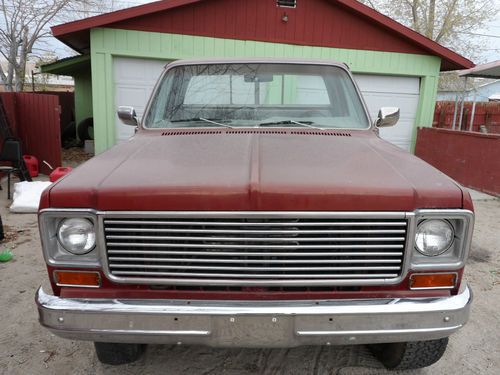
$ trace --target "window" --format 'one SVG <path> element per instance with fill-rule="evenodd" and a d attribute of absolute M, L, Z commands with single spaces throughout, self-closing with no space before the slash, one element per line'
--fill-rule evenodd
<path fill-rule="evenodd" d="M 344 69 L 334 66 L 309 64 L 243 63 L 222 63 L 178 66 L 167 71 L 153 96 L 151 107 L 144 123 L 146 127 L 157 128 L 189 127 L 206 125 L 205 119 L 226 124 L 232 127 L 256 127 L 264 124 L 287 121 L 294 123 L 301 122 L 323 128 L 369 128 L 368 118 L 359 96 L 351 79 Z"/>

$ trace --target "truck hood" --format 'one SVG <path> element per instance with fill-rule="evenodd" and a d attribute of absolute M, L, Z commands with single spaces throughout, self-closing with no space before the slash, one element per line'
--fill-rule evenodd
<path fill-rule="evenodd" d="M 141 132 L 131 140 L 92 159 L 55 184 L 47 193 L 50 207 L 78 207 L 104 210 L 205 211 L 275 210 L 298 211 L 412 211 L 419 208 L 462 208 L 462 190 L 454 181 L 416 157 L 378 138 L 374 133 L 366 131 L 341 132 L 291 129 L 267 130 L 211 130 L 191 129 L 162 132 Z"/>

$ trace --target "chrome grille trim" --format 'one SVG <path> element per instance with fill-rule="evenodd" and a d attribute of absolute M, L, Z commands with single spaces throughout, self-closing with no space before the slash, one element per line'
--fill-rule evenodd
<path fill-rule="evenodd" d="M 108 261 L 140 261 L 156 263 L 157 262 L 169 262 L 176 263 L 183 262 L 183 259 L 167 258 L 138 258 L 116 257 L 108 257 Z M 336 264 L 351 263 L 380 263 L 380 260 L 361 260 L 357 259 L 341 260 L 316 260 L 307 260 L 307 264 L 328 264 L 332 263 Z M 260 260 L 236 259 L 218 259 L 216 263 L 254 263 L 258 264 L 263 262 Z M 292 260 L 286 259 L 284 260 L 266 260 L 266 263 L 271 264 L 285 264 L 304 263 L 304 261 L 296 259 Z M 190 259 L 190 263 L 213 263 L 213 259 Z M 386 259 L 383 263 L 401 263 L 401 259 Z"/>
<path fill-rule="evenodd" d="M 194 237 L 188 236 L 116 236 L 110 235 L 105 237 L 106 239 L 119 240 L 147 240 L 184 241 L 186 240 L 191 241 L 224 241 L 235 242 L 235 240 L 247 242 L 297 242 L 297 238 L 278 238 L 268 237 L 264 238 L 250 237 L 212 237 L 198 236 Z M 322 237 L 308 238 L 304 237 L 299 240 L 305 242 L 361 242 L 365 241 L 369 242 L 384 241 L 404 241 L 406 237 L 366 237 L 362 238 L 352 237 Z M 108 244 L 112 244 L 110 241 Z"/>
<path fill-rule="evenodd" d="M 259 230 L 211 230 L 169 229 L 159 228 L 155 229 L 147 228 L 105 228 L 105 231 L 110 232 L 133 232 L 156 233 L 154 232 L 163 233 L 215 233 L 238 234 L 404 234 L 407 230 L 331 230 L 278 230 L 280 231 L 274 230 L 265 231 Z M 171 225 L 171 224 L 165 221 L 165 225 Z M 111 223 L 106 220 L 107 225 Z M 123 224 L 128 225 L 125 221 Z M 207 225 L 206 224 L 197 224 L 200 225 Z"/>
<path fill-rule="evenodd" d="M 108 254 L 141 254 L 148 255 L 146 254 L 172 255 L 193 255 L 216 256 L 240 256 L 241 252 L 219 252 L 215 253 L 209 252 L 196 252 L 174 251 L 155 251 L 123 250 L 108 250 Z M 341 256 L 348 256 L 352 257 L 361 256 L 402 256 L 404 252 L 389 252 L 385 253 L 379 252 L 367 252 L 363 253 L 349 252 L 338 252 L 334 255 Z M 297 253 L 288 253 L 287 257 L 321 256 L 331 256 L 331 252 L 324 252 L 320 253 L 316 252 L 306 253 Z M 257 253 L 249 252 L 245 252 L 245 257 L 258 256 L 282 256 L 284 253 L 268 252 L 261 252 Z"/>
<path fill-rule="evenodd" d="M 253 249 L 329 249 L 349 249 L 370 248 L 374 248 L 378 249 L 383 248 L 404 248 L 404 245 L 393 245 L 397 247 L 393 247 L 390 245 L 300 245 L 302 246 L 294 245 L 245 245 L 246 248 Z M 133 243 L 114 243 L 107 243 L 117 247 L 128 247 L 132 246 L 139 247 L 159 247 L 172 248 L 170 247 L 179 248 L 177 244 Z M 190 248 L 226 248 L 224 249 L 240 248 L 242 245 L 229 245 L 225 244 L 221 245 L 203 244 L 185 244 L 181 247 Z"/>
<path fill-rule="evenodd" d="M 130 275 L 153 276 L 164 276 L 171 277 L 180 276 L 201 277 L 206 276 L 206 274 L 200 273 L 182 273 L 174 272 L 176 273 L 160 272 L 135 272 L 137 271 L 128 272 L 116 271 L 115 274 L 121 274 L 130 276 Z M 327 277 L 332 279 L 339 278 L 374 278 L 374 275 L 364 274 L 360 274 L 353 276 L 350 274 L 335 274 L 331 275 L 313 275 L 309 277 L 314 278 L 318 278 Z M 273 277 L 280 278 L 290 278 L 299 279 L 304 275 L 296 274 L 290 274 L 285 276 L 281 274 Z M 240 274 L 240 277 L 245 278 L 269 278 L 265 275 L 245 274 Z M 229 278 L 234 276 L 233 274 L 213 273 L 211 277 L 227 277 Z M 376 277 L 384 276 L 388 278 L 397 276 L 397 273 L 390 274 L 381 274 Z M 198 284 L 200 284 L 200 280 L 197 280 Z M 205 282 L 202 284 L 205 285 Z"/>
<path fill-rule="evenodd" d="M 171 221 L 136 221 L 114 220 L 107 220 L 107 224 L 137 224 L 141 225 L 145 224 L 162 225 L 185 225 L 187 222 Z M 384 226 L 405 226 L 406 222 L 403 221 L 399 222 L 377 222 L 373 221 L 371 222 L 356 223 L 348 222 L 339 222 L 333 223 L 328 226 L 343 226 L 347 225 L 356 226 L 367 226 L 371 225 Z M 273 226 L 320 226 L 325 225 L 324 222 L 309 222 L 305 223 L 291 222 L 274 223 Z M 240 223 L 230 222 L 216 222 L 210 221 L 211 226 L 240 226 Z M 196 225 L 206 225 L 206 222 L 192 221 L 191 224 Z M 261 224 L 248 222 L 250 223 L 245 223 L 245 226 L 262 226 Z"/>
<path fill-rule="evenodd" d="M 309 271 L 313 270 L 309 267 L 279 267 L 279 269 L 272 267 L 243 267 L 221 266 L 201 266 L 165 265 L 159 265 L 141 264 L 139 268 L 158 270 L 169 269 L 178 270 L 182 270 L 231 271 Z M 379 270 L 388 271 L 386 270 L 396 271 L 400 270 L 400 266 L 393 266 L 389 267 L 314 267 L 314 271 L 360 271 Z M 109 263 L 110 268 L 132 268 L 130 264 L 117 264 Z M 272 276 L 268 275 L 262 275 L 262 276 L 271 278 L 278 277 L 289 277 L 289 275 L 279 275 L 273 274 Z M 243 277 L 239 274 L 233 274 L 228 276 L 235 278 Z M 306 274 L 307 278 L 312 277 L 310 274 Z M 267 263 L 267 261 L 262 261 L 262 263 Z M 255 274 L 256 278 L 259 275 Z M 378 274 L 373 276 L 378 277 Z"/>
<path fill-rule="evenodd" d="M 100 223 L 99 244 L 102 250 L 103 269 L 107 277 L 118 283 L 165 285 L 256 286 L 348 286 L 397 284 L 405 277 L 408 269 L 408 248 L 413 241 L 407 241 L 414 236 L 414 214 L 401 212 L 219 212 L 98 212 L 98 219 Z"/>

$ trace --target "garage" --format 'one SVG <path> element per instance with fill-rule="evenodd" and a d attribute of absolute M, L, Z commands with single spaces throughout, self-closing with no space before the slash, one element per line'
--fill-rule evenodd
<path fill-rule="evenodd" d="M 165 62 L 178 59 L 230 58 L 235 57 L 318 59 L 345 62 L 355 75 L 373 119 L 381 106 L 397 106 L 401 108 L 401 120 L 395 127 L 381 130 L 381 136 L 405 150 L 414 151 L 416 128 L 432 126 L 439 72 L 471 68 L 472 62 L 357 1 L 345 0 L 294 0 L 292 8 L 277 0 L 256 0 L 249 2 L 226 0 L 165 0 L 52 27 L 53 36 L 80 53 L 90 59 L 90 72 L 76 72 L 81 66 L 75 66 L 75 83 L 77 87 L 92 87 L 81 95 L 82 103 L 92 103 L 92 107 L 77 112 L 91 112 L 94 118 L 95 150 L 99 153 L 128 138 L 134 131 L 118 123 L 116 113 L 117 105 L 133 105 L 141 116 L 152 88 Z M 58 73 L 48 68 L 45 72 Z M 78 82 L 85 79 L 90 82 Z"/>

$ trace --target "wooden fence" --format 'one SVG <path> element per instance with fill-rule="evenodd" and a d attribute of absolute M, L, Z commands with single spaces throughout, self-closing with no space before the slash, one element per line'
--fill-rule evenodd
<path fill-rule="evenodd" d="M 458 103 L 455 127 L 456 130 L 483 132 L 495 134 L 500 134 L 500 102 L 492 102 L 476 103 L 476 107 L 474 111 L 474 118 L 471 129 L 471 120 L 473 109 L 473 103 L 467 101 L 464 105 L 464 113 L 460 124 L 460 103 Z M 455 111 L 455 102 L 442 101 L 436 103 L 433 127 L 438 128 L 453 129 L 453 119 Z"/>
<path fill-rule="evenodd" d="M 36 156 L 39 161 L 41 173 L 50 174 L 50 169 L 41 162 L 46 161 L 54 167 L 61 166 L 61 148 L 60 109 L 58 96 L 52 95 L 33 93 L 0 93 L 0 99 L 2 100 L 10 127 L 14 136 L 21 139 L 23 146 L 23 153 Z"/>

